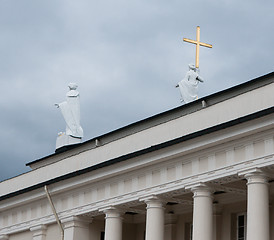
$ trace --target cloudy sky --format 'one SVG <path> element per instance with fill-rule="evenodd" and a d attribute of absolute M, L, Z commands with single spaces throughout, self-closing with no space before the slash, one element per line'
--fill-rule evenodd
<path fill-rule="evenodd" d="M 0 116 L 1 139 L 0 150 L 0 181 L 30 170 L 24 164 L 54 153 L 57 133 L 65 130 L 65 123 L 59 110 L 53 106 L 65 100 L 68 82 L 76 82 L 81 96 L 81 124 L 85 133 L 84 141 L 142 119 L 181 105 L 179 91 L 174 87 L 186 73 L 189 64 L 195 61 L 195 46 L 188 43 L 183 43 L 182 37 L 196 39 L 196 26 L 201 25 L 201 41 L 213 44 L 213 49 L 200 48 L 200 72 L 205 81 L 199 88 L 201 97 L 247 81 L 273 71 L 274 35 L 273 27 L 274 21 L 274 2 L 270 0 L 191 0 L 100 0 L 0 0 L 0 79 L 1 83 Z"/>

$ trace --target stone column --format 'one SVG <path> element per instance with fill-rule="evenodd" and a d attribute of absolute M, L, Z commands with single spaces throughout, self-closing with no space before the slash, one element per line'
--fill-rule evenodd
<path fill-rule="evenodd" d="M 193 211 L 193 240 L 212 240 L 213 238 L 213 205 L 212 201 L 213 199 L 212 194 L 212 190 L 204 184 L 201 184 L 190 189 L 193 193 L 194 204 Z"/>
<path fill-rule="evenodd" d="M 156 196 L 152 196 L 144 199 L 139 199 L 147 204 L 146 225 L 146 235 L 145 239 L 148 240 L 164 240 L 164 210 L 165 212 L 164 206 L 163 208 L 164 202 Z"/>
<path fill-rule="evenodd" d="M 221 239 L 222 227 L 222 206 L 221 206 L 217 203 L 215 204 L 213 204 L 213 240 L 217 240 Z"/>
<path fill-rule="evenodd" d="M 167 240 L 171 240 L 176 239 L 176 227 L 177 219 L 177 215 L 176 215 L 172 213 L 169 213 L 165 215 L 165 219 L 164 236 L 165 236 L 164 239 Z"/>
<path fill-rule="evenodd" d="M 247 180 L 247 240 L 269 240 L 269 195 L 268 182 L 267 178 L 261 171 L 257 170 L 257 171 L 250 173 L 246 174 L 245 177 Z"/>
<path fill-rule="evenodd" d="M 44 225 L 38 225 L 40 226 L 35 226 L 30 228 L 31 233 L 32 231 L 33 237 L 32 239 L 35 240 L 45 240 L 46 238 L 46 231 L 47 227 Z"/>
<path fill-rule="evenodd" d="M 122 240 L 122 226 L 123 224 L 122 219 L 123 221 L 122 216 L 123 212 L 120 210 L 114 207 L 110 207 L 108 208 L 103 210 L 103 211 L 105 214 L 105 240 Z"/>
<path fill-rule="evenodd" d="M 64 230 L 64 240 L 89 240 L 89 223 L 93 220 L 87 220 L 74 216 L 63 219 L 62 222 Z"/>

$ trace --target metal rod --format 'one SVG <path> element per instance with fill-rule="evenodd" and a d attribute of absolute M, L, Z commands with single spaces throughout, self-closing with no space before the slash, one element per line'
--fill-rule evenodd
<path fill-rule="evenodd" d="M 183 38 L 183 41 L 191 43 L 196 45 L 196 50 L 195 63 L 195 67 L 198 68 L 199 68 L 199 52 L 200 46 L 209 47 L 207 48 L 212 48 L 212 45 L 210 44 L 205 43 L 201 42 L 200 41 L 200 28 L 201 27 L 197 26 L 196 33 L 196 40 L 192 40 L 187 38 Z"/>
<path fill-rule="evenodd" d="M 45 184 L 44 188 L 48 199 L 53 213 L 55 217 L 57 223 L 60 229 L 61 233 L 61 240 L 64 240 L 64 231 L 63 227 L 61 223 L 61 221 L 60 221 L 55 208 L 50 195 L 48 189 L 46 185 Z"/>

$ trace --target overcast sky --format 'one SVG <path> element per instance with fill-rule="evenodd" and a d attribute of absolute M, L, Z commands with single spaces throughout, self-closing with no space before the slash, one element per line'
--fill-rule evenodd
<path fill-rule="evenodd" d="M 188 63 L 195 63 L 195 46 L 182 41 L 183 37 L 196 39 L 196 26 L 201 25 L 201 41 L 212 44 L 212 49 L 200 48 L 200 74 L 206 81 L 199 85 L 199 97 L 205 96 L 266 74 L 273 71 L 274 40 L 274 0 L 191 0 L 100 0 L 0 0 L 0 79 L 1 83 L 0 116 L 1 139 L 0 150 L 0 181 L 30 170 L 24 164 L 54 153 L 57 133 L 65 130 L 65 123 L 59 110 L 53 104 L 64 101 L 68 83 L 77 82 L 81 98 L 81 124 L 84 130 L 84 141 L 161 112 L 180 106 L 180 92 L 174 86 L 183 78 L 188 68 Z"/>

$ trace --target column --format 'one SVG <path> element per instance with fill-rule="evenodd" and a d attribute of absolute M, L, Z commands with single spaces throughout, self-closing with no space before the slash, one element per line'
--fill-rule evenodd
<path fill-rule="evenodd" d="M 105 214 L 105 240 L 122 240 L 122 223 L 123 225 L 122 219 L 123 221 L 122 216 L 123 212 L 120 210 L 114 207 L 110 207 L 108 208 L 103 210 L 103 211 Z"/>
<path fill-rule="evenodd" d="M 222 206 L 221 206 L 217 203 L 215 204 L 213 204 L 213 240 L 217 240 L 221 239 L 222 227 Z"/>
<path fill-rule="evenodd" d="M 210 188 L 203 184 L 199 184 L 199 185 L 192 188 L 190 189 L 193 193 L 194 204 L 193 211 L 193 240 L 212 240 L 213 238 L 213 214 L 212 191 Z"/>
<path fill-rule="evenodd" d="M 89 223 L 91 223 L 92 219 L 88 219 L 88 220 L 80 218 L 75 216 L 71 216 L 62 220 L 62 222 L 64 230 L 64 240 L 89 240 Z"/>
<path fill-rule="evenodd" d="M 164 203 L 162 200 L 155 196 L 152 196 L 145 199 L 140 200 L 143 201 L 147 204 L 146 225 L 146 240 L 164 240 L 164 214 L 165 208 L 163 207 Z"/>
<path fill-rule="evenodd" d="M 267 177 L 260 171 L 258 170 L 254 172 L 246 174 L 245 177 L 247 180 L 247 240 L 269 240 L 269 197 L 268 182 Z"/>
<path fill-rule="evenodd" d="M 165 236 L 164 239 L 167 240 L 172 240 L 176 239 L 176 229 L 177 217 L 178 216 L 173 213 L 169 213 L 165 215 L 165 219 L 164 236 Z"/>
<path fill-rule="evenodd" d="M 32 231 L 33 237 L 32 239 L 35 240 L 45 240 L 46 238 L 46 231 L 47 227 L 44 225 L 38 225 L 40 226 L 35 226 L 30 228 L 31 233 Z"/>

